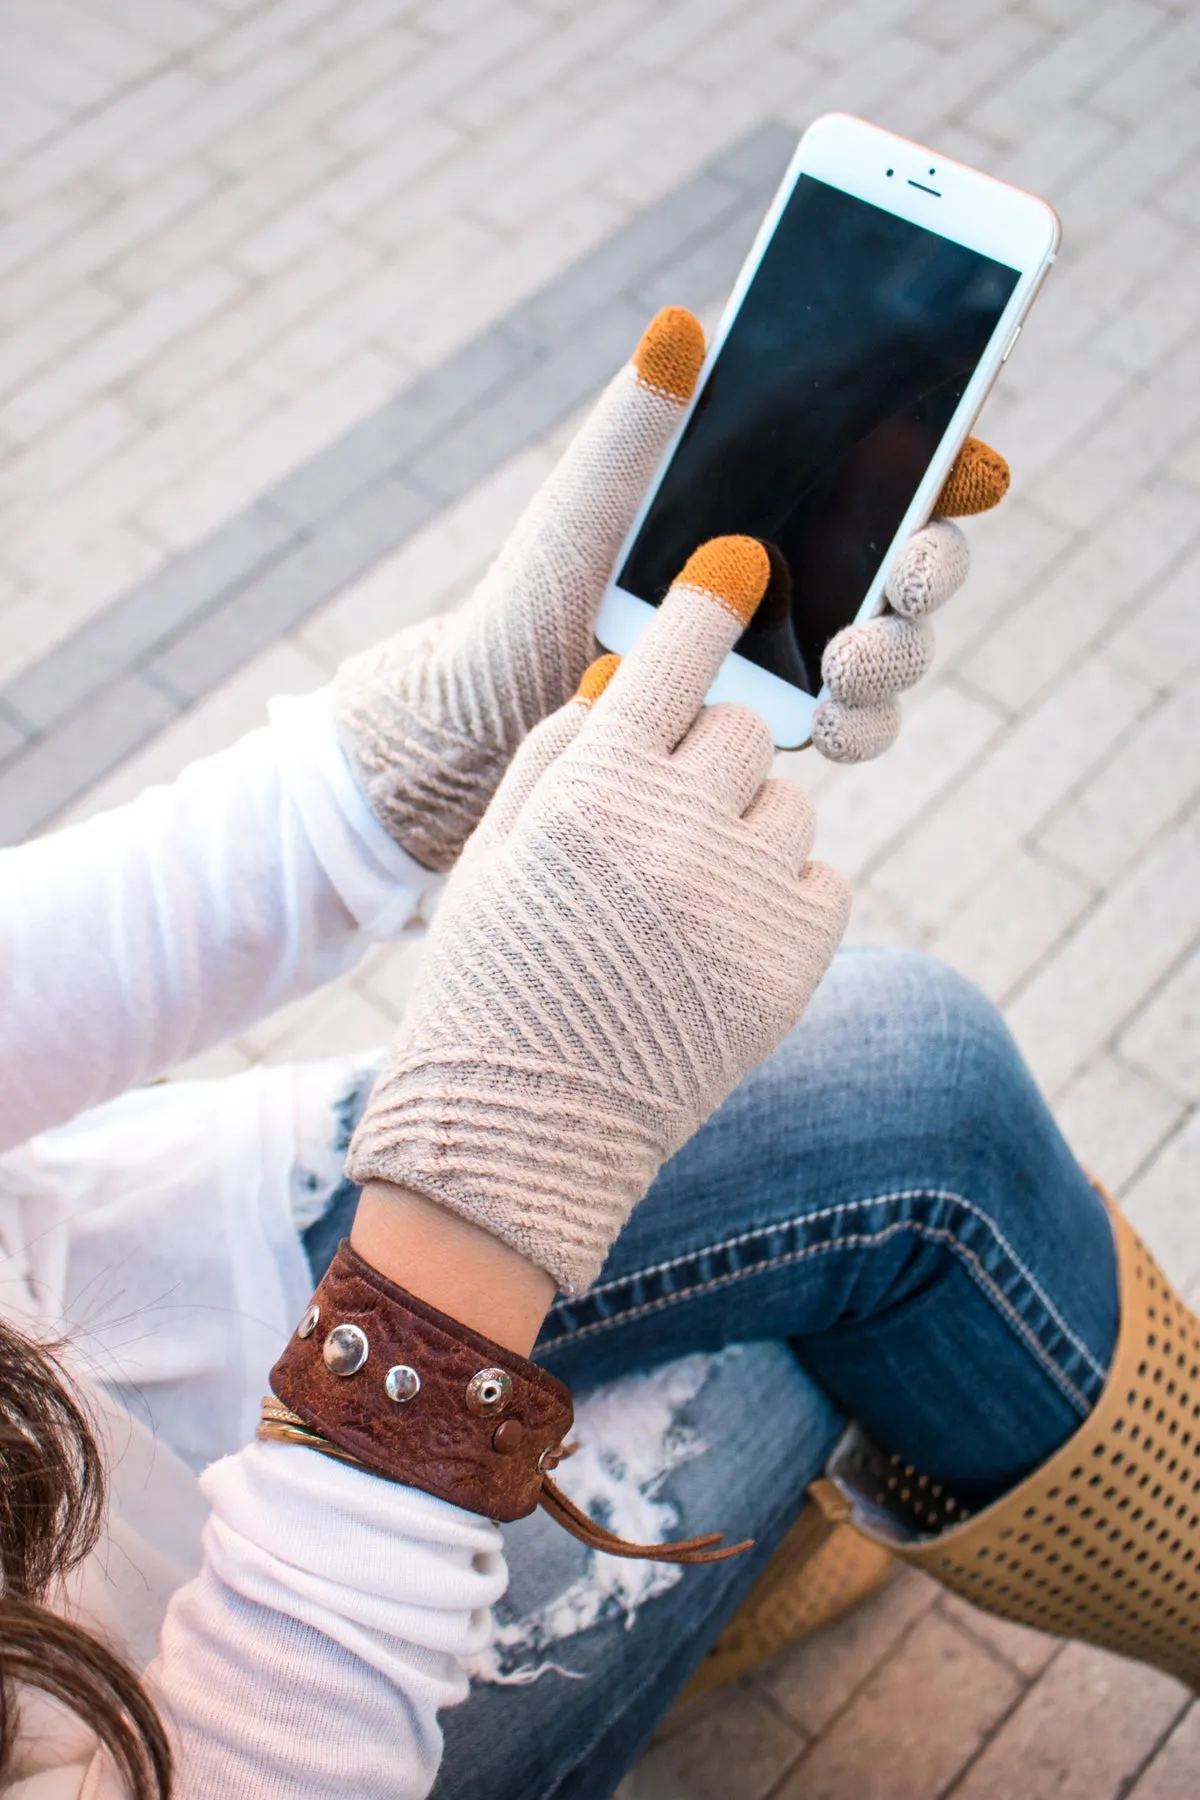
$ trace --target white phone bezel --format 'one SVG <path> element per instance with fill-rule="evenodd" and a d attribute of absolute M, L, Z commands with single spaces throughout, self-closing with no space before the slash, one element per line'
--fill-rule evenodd
<path fill-rule="evenodd" d="M 832 113 L 816 120 L 805 132 L 747 256 L 707 352 L 692 402 L 686 407 L 618 555 L 596 621 L 596 635 L 604 648 L 625 655 L 657 609 L 617 585 L 616 577 L 638 533 L 797 180 L 805 173 L 1018 270 L 1020 278 L 887 552 L 857 617 L 868 618 L 881 609 L 888 572 L 898 548 L 929 516 L 942 485 L 1016 337 L 1017 331 L 1057 251 L 1061 231 L 1055 210 L 1039 198 L 849 115 Z M 709 701 L 735 700 L 754 707 L 765 719 L 779 748 L 799 748 L 810 740 L 812 715 L 826 690 L 812 696 L 732 652 L 710 690 Z"/>

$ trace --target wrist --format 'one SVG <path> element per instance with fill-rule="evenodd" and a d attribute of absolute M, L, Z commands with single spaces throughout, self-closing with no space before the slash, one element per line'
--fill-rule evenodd
<path fill-rule="evenodd" d="M 554 1279 L 515 1249 L 465 1217 L 406 1188 L 381 1180 L 370 1180 L 363 1188 L 350 1238 L 353 1250 L 375 1269 L 429 1305 L 519 1355 L 529 1355 L 556 1290 Z"/>

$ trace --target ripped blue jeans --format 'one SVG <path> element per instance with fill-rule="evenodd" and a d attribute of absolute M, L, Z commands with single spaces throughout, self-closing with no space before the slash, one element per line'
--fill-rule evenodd
<path fill-rule="evenodd" d="M 1105 1209 L 1067 1148 L 997 1012 L 969 983 L 919 952 L 851 950 L 840 954 L 801 1024 L 662 1171 L 589 1292 L 554 1304 L 536 1356 L 575 1389 L 582 1451 L 559 1471 L 573 1498 L 614 1530 L 646 1542 L 718 1529 L 757 1547 L 734 1561 L 689 1570 L 594 1556 L 540 1514 L 505 1529 L 511 1585 L 465 1706 L 444 1716 L 446 1749 L 433 1800 L 599 1800 L 610 1795 L 795 1518 L 848 1416 L 973 1506 L 999 1494 L 1048 1457 L 1078 1425 L 1101 1392 L 1118 1325 L 1115 1255 Z M 352 1217 L 356 1191 L 344 1183 L 304 1237 L 318 1277 Z M 347 1134 L 368 1082 L 362 1080 L 341 1101 Z"/>

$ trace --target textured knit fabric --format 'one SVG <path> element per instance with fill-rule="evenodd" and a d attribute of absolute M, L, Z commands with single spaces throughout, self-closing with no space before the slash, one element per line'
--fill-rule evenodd
<path fill-rule="evenodd" d="M 822 677 L 829 694 L 814 711 L 812 743 L 827 760 L 858 763 L 878 756 L 892 744 L 901 726 L 897 697 L 921 679 L 932 661 L 935 640 L 925 620 L 961 588 L 970 569 L 967 542 L 951 517 L 984 511 L 998 504 L 1009 488 L 1009 467 L 1000 455 L 978 439 L 967 439 L 938 498 L 939 516 L 907 540 L 887 578 L 886 597 L 890 611 L 879 619 L 850 625 L 829 641 L 822 660 Z"/>
<path fill-rule="evenodd" d="M 593 653 L 593 622 L 614 558 L 693 388 L 705 348 L 699 324 L 683 309 L 666 309 L 650 326 L 630 363 L 617 374 L 556 469 L 533 501 L 472 599 L 455 615 L 425 623 L 346 663 L 336 683 L 341 737 L 370 806 L 393 838 L 427 868 L 449 868 L 482 815 L 517 746 L 534 725 L 569 699 Z"/>
<path fill-rule="evenodd" d="M 840 876 L 807 860 L 815 822 L 807 797 L 788 783 L 769 781 L 771 738 L 758 716 L 736 705 L 700 710 L 704 695 L 767 584 L 768 558 L 752 540 L 726 538 L 697 551 L 646 632 L 591 710 L 567 708 L 568 747 L 553 741 L 563 721 L 548 720 L 516 760 L 489 819 L 448 885 L 407 1017 L 352 1143 L 347 1168 L 354 1181 L 383 1177 L 457 1210 L 522 1252 L 569 1290 L 585 1287 L 657 1170 L 800 1017 L 844 930 L 849 898 Z"/>

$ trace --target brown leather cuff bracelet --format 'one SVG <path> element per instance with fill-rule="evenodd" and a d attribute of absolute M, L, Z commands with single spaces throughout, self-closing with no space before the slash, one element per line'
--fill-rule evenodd
<path fill-rule="evenodd" d="M 574 1419 L 570 1390 L 547 1372 L 437 1311 L 376 1271 L 343 1240 L 308 1309 L 269 1377 L 280 1406 L 265 1401 L 259 1436 L 302 1443 L 496 1521 L 510 1521 L 531 1514 L 541 1503 L 571 1534 L 608 1553 L 665 1561 L 698 1562 L 722 1559 L 750 1546 L 722 1546 L 720 1533 L 667 1545 L 639 1546 L 615 1537 L 578 1510 L 547 1477 L 565 1453 L 563 1441 Z"/>

